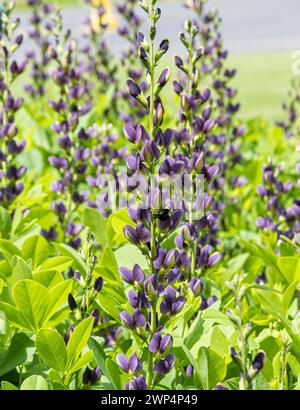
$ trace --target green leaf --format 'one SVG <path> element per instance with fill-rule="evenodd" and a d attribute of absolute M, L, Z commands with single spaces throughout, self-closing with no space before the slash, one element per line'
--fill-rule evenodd
<path fill-rule="evenodd" d="M 62 282 L 64 279 L 61 273 L 60 272 L 52 271 L 38 271 L 33 274 L 33 280 L 37 282 L 46 287 L 48 290 L 54 286 Z"/>
<path fill-rule="evenodd" d="M 118 365 L 110 359 L 108 358 L 105 363 L 109 377 L 109 379 L 111 382 L 115 390 L 122 390 L 121 381 L 120 373 L 120 369 Z"/>
<path fill-rule="evenodd" d="M 7 240 L 1 239 L 0 240 L 0 252 L 2 252 L 5 259 L 6 259 L 9 263 L 12 258 L 15 255 L 22 257 L 20 250 L 11 242 Z"/>
<path fill-rule="evenodd" d="M 102 275 L 104 279 L 105 279 L 109 282 L 113 282 L 117 283 L 120 282 L 120 276 L 118 272 L 118 266 L 114 253 L 110 247 L 105 247 L 103 250 L 99 268 Z"/>
<path fill-rule="evenodd" d="M 300 281 L 300 258 L 298 257 L 286 256 L 279 258 L 277 263 L 280 270 L 289 284 L 295 281 Z"/>
<path fill-rule="evenodd" d="M 185 343 L 188 348 L 191 349 L 201 336 L 204 330 L 204 321 L 200 314 L 198 316 L 194 322 L 192 324 L 190 329 L 189 330 L 188 335 L 185 340 Z"/>
<path fill-rule="evenodd" d="M 14 335 L 10 343 L 8 350 L 7 350 L 0 354 L 0 377 L 27 361 L 29 349 L 34 349 L 34 344 L 32 340 L 24 333 L 19 333 Z"/>
<path fill-rule="evenodd" d="M 0 301 L 0 311 L 4 312 L 5 316 L 5 319 L 12 325 L 18 328 L 30 330 L 33 330 L 31 326 L 26 320 L 23 316 L 22 313 L 17 310 L 16 307 L 7 303 L 3 302 Z"/>
<path fill-rule="evenodd" d="M 76 327 L 72 333 L 69 341 L 67 347 L 67 368 L 69 369 L 73 366 L 74 362 L 78 357 L 83 349 L 87 344 L 92 330 L 93 324 L 93 318 L 89 317 L 84 320 Z"/>
<path fill-rule="evenodd" d="M 34 375 L 33 375 L 24 380 L 20 388 L 20 390 L 48 390 L 48 385 L 46 381 L 42 376 Z"/>
<path fill-rule="evenodd" d="M 88 344 L 89 348 L 93 351 L 94 355 L 94 357 L 102 372 L 109 380 L 109 375 L 108 371 L 106 367 L 106 360 L 107 358 L 105 352 L 103 348 L 100 344 L 98 339 L 100 338 L 96 337 L 93 337 L 93 336 L 89 339 Z"/>
<path fill-rule="evenodd" d="M 60 283 L 53 287 L 49 292 L 49 299 L 48 308 L 47 319 L 50 319 L 62 305 L 66 302 L 68 295 L 71 291 L 72 286 L 72 282 L 71 280 L 67 280 Z"/>
<path fill-rule="evenodd" d="M 81 258 L 79 253 L 71 247 L 65 244 L 54 243 L 55 248 L 64 256 L 70 257 L 72 259 L 73 263 L 75 269 L 79 270 L 82 275 L 86 277 L 87 273 L 86 267 L 84 263 Z"/>
<path fill-rule="evenodd" d="M 88 226 L 95 236 L 96 241 L 101 245 L 104 246 L 107 244 L 106 231 L 106 227 L 107 219 L 102 216 L 98 211 L 92 208 L 87 208 L 84 210 L 83 217 L 83 221 L 86 226 Z"/>
<path fill-rule="evenodd" d="M 63 339 L 59 333 L 55 330 L 51 329 L 40 329 L 37 334 L 36 339 L 36 344 L 38 352 L 42 359 L 46 362 L 49 367 L 61 372 L 64 372 L 66 366 L 67 360 L 67 351 L 65 343 Z"/>
<path fill-rule="evenodd" d="M 211 337 L 210 346 L 211 349 L 222 357 L 223 357 L 228 353 L 231 342 L 230 338 L 227 337 L 221 330 L 219 326 L 215 326 L 213 329 Z"/>
<path fill-rule="evenodd" d="M 26 279 L 21 281 L 14 285 L 12 292 L 13 294 L 13 298 L 17 308 L 22 314 L 33 330 L 37 331 L 42 325 L 46 314 L 48 310 L 48 301 L 49 297 L 47 289 L 45 287 L 34 281 Z"/>
<path fill-rule="evenodd" d="M 134 264 L 138 264 L 142 269 L 146 269 L 148 268 L 148 264 L 147 260 L 140 250 L 135 246 L 131 244 L 127 244 L 114 251 L 115 255 L 118 266 L 130 266 Z"/>
<path fill-rule="evenodd" d="M 12 271 L 12 275 L 9 279 L 10 284 L 13 285 L 19 281 L 19 280 L 26 279 L 32 279 L 32 274 L 31 270 L 23 259 L 19 257 L 15 257 L 16 259 L 16 263 Z"/>
<path fill-rule="evenodd" d="M 3 381 L 2 380 L 1 385 L 2 390 L 18 390 L 18 388 L 14 385 L 11 383 L 7 381 Z"/>
<path fill-rule="evenodd" d="M 43 262 L 40 268 L 39 272 L 48 271 L 64 272 L 66 269 L 70 267 L 72 260 L 70 257 L 64 256 L 57 256 L 48 259 Z"/>
<path fill-rule="evenodd" d="M 188 360 L 188 362 L 190 365 L 191 363 L 194 368 L 196 378 L 200 381 L 200 376 L 198 363 L 196 361 L 190 350 L 190 348 L 189 350 L 185 344 L 182 344 L 182 349 L 186 356 Z"/>
<path fill-rule="evenodd" d="M 103 289 L 102 290 L 99 294 L 96 301 L 98 302 L 100 306 L 107 314 L 111 316 L 119 322 L 120 321 L 119 316 L 119 311 L 117 307 L 119 306 L 119 303 L 117 299 L 113 297 L 109 294 Z"/>
<path fill-rule="evenodd" d="M 69 375 L 81 369 L 81 368 L 85 366 L 93 360 L 94 356 L 92 351 L 90 350 L 88 350 L 77 360 L 72 368 L 68 371 L 68 375 Z"/>
<path fill-rule="evenodd" d="M 217 384 L 223 381 L 226 375 L 226 366 L 224 362 L 224 359 L 211 349 L 210 348 L 202 347 L 199 351 L 197 360 L 199 367 L 200 378 L 202 385 L 205 390 L 209 390 L 214 388 Z"/>
<path fill-rule="evenodd" d="M 281 314 L 279 313 L 276 314 L 276 315 L 281 321 L 284 327 L 288 333 L 291 338 L 293 342 L 293 343 L 292 347 L 295 355 L 300 362 L 300 337 L 294 329 L 293 326 L 293 324 Z"/>
<path fill-rule="evenodd" d="M 44 237 L 40 236 L 32 236 L 27 239 L 23 244 L 22 249 L 22 254 L 25 260 L 31 259 L 32 260 L 33 268 L 35 269 L 43 263 L 49 256 L 49 247 L 48 243 Z"/>
<path fill-rule="evenodd" d="M 11 221 L 11 216 L 9 212 L 5 209 L 2 207 L 0 207 L 0 237 L 2 237 L 4 239 L 8 239 L 9 237 L 12 222 Z"/>

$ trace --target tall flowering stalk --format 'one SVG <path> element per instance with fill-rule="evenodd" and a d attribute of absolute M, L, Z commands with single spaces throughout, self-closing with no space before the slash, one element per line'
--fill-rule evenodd
<path fill-rule="evenodd" d="M 228 310 L 227 315 L 235 327 L 239 334 L 238 341 L 238 350 L 232 345 L 230 349 L 230 354 L 232 359 L 240 370 L 240 375 L 239 390 L 252 390 L 254 380 L 262 369 L 265 361 L 265 353 L 261 351 L 256 354 L 253 359 L 249 359 L 252 355 L 249 345 L 249 339 L 251 334 L 254 330 L 251 323 L 244 323 L 243 318 L 243 303 L 245 303 L 245 298 L 247 290 L 246 286 L 242 284 L 241 278 L 237 274 L 232 281 L 225 283 L 234 297 L 235 306 L 234 310 Z"/>
<path fill-rule="evenodd" d="M 95 267 L 97 262 L 97 258 L 95 254 L 95 240 L 93 235 L 87 228 L 86 232 L 85 239 L 80 250 L 82 260 L 86 268 L 86 272 L 83 272 L 70 270 L 69 275 L 70 277 L 74 277 L 77 283 L 76 290 L 76 297 L 70 293 L 68 299 L 69 306 L 73 314 L 75 322 L 79 322 L 88 316 L 92 316 L 94 320 L 93 326 L 96 331 L 100 321 L 100 313 L 95 302 L 98 294 L 101 290 L 103 286 L 103 278 L 95 273 Z M 70 327 L 65 337 L 65 341 L 67 341 L 73 328 L 74 327 Z"/>
<path fill-rule="evenodd" d="M 177 228 L 182 221 L 185 208 L 191 212 L 199 210 L 199 201 L 195 177 L 202 171 L 205 175 L 206 180 L 211 180 L 217 171 L 216 167 L 206 167 L 203 163 L 202 143 L 206 133 L 215 123 L 210 117 L 210 110 L 206 111 L 203 118 L 197 117 L 192 108 L 206 102 L 209 97 L 209 91 L 197 92 L 198 82 L 190 86 L 189 95 L 182 95 L 182 117 L 189 117 L 187 126 L 191 132 L 191 139 L 187 142 L 180 138 L 188 134 L 188 130 L 180 132 L 170 129 L 163 130 L 165 108 L 161 99 L 162 90 L 169 80 L 170 72 L 168 67 L 162 70 L 159 76 L 156 76 L 156 68 L 160 60 L 169 48 L 168 40 L 163 40 L 155 50 L 156 24 L 160 16 L 160 9 L 155 8 L 156 1 L 150 1 L 141 5 L 146 12 L 150 23 L 149 40 L 141 33 L 137 33 L 140 45 L 139 54 L 146 71 L 149 84 L 149 93 L 147 97 L 133 78 L 126 81 L 129 94 L 147 110 L 148 126 L 147 131 L 143 125 L 129 123 L 125 125 L 124 131 L 129 141 L 135 145 L 135 153 L 127 156 L 127 164 L 129 175 L 127 182 L 129 193 L 129 215 L 135 226 L 128 225 L 123 229 L 127 239 L 141 250 L 148 262 L 148 268 L 145 272 L 136 264 L 131 270 L 126 267 L 120 268 L 120 273 L 124 280 L 134 288 L 128 292 L 129 303 L 134 309 L 132 314 L 125 310 L 119 314 L 124 325 L 137 335 L 148 349 L 147 370 L 147 378 L 136 375 L 142 371 L 138 357 L 117 357 L 120 367 L 125 371 L 136 374 L 135 378 L 124 387 L 132 389 L 142 388 L 152 388 L 174 367 L 175 361 L 174 355 L 170 352 L 173 340 L 171 335 L 162 333 L 164 326 L 183 309 L 188 298 L 198 298 L 203 289 L 195 268 L 213 266 L 219 259 L 219 253 L 211 253 L 212 247 L 200 248 L 199 231 L 196 241 L 192 236 L 201 226 L 201 217 L 195 224 L 188 218 L 189 224 L 183 228 L 184 235 L 179 250 L 165 248 L 164 243 Z M 187 199 L 165 196 L 167 184 L 175 177 L 181 181 L 187 171 L 193 178 L 189 190 L 193 193 L 188 198 L 188 202 L 192 202 L 192 206 L 188 209 Z M 144 204 L 140 191 L 136 201 L 132 197 L 131 192 L 144 183 L 152 188 L 146 196 Z M 215 301 L 215 296 L 209 302 L 203 297 L 202 309 Z M 177 154 L 178 146 L 183 147 L 183 152 Z M 201 52 L 196 52 L 196 58 L 201 58 Z M 205 201 L 208 206 L 210 199 L 206 196 Z M 189 245 L 193 255 L 189 255 Z M 193 30 L 189 21 L 188 28 Z M 197 244 L 190 246 L 193 241 Z M 198 202 L 198 207 L 193 205 Z"/>
<path fill-rule="evenodd" d="M 47 3 L 43 0 L 27 0 L 27 4 L 32 11 L 30 18 L 31 26 L 29 32 L 29 38 L 35 45 L 35 49 L 28 52 L 27 55 L 31 70 L 31 82 L 24 86 L 25 89 L 33 98 L 45 96 L 46 90 L 46 82 L 49 77 L 49 70 L 51 62 L 51 56 L 48 51 L 51 44 L 54 20 L 53 22 L 52 15 L 56 7 L 52 4 Z"/>
<path fill-rule="evenodd" d="M 131 78 L 139 85 L 143 92 L 147 92 L 148 84 L 144 78 L 144 70 L 141 61 L 138 57 L 139 43 L 137 38 L 142 21 L 141 17 L 137 13 L 136 9 L 138 4 L 137 0 L 130 0 L 117 6 L 117 9 L 124 22 L 119 27 L 118 32 L 126 41 L 128 45 L 127 49 L 123 51 L 121 61 L 127 76 Z M 148 113 L 129 93 L 120 89 L 119 92 L 125 101 L 127 101 L 130 107 L 130 111 L 128 114 L 128 107 L 126 107 L 126 113 L 121 112 L 121 118 L 126 122 L 133 122 L 135 117 L 142 118 Z"/>
<path fill-rule="evenodd" d="M 0 38 L 0 104 L 0 205 L 5 208 L 10 209 L 12 202 L 23 192 L 24 184 L 20 181 L 26 170 L 25 166 L 19 166 L 18 161 L 18 155 L 25 149 L 26 141 L 18 141 L 18 129 L 15 123 L 15 116 L 23 104 L 24 100 L 20 97 L 14 97 L 13 92 L 13 86 L 15 82 L 24 71 L 27 63 L 26 59 L 20 62 L 16 60 L 15 54 L 23 42 L 23 34 L 16 35 L 16 31 L 20 23 L 19 19 L 13 20 L 12 15 L 15 6 L 15 2 L 5 2 L 1 9 L 0 18 L 1 25 Z"/>
<path fill-rule="evenodd" d="M 285 119 L 277 122 L 277 125 L 284 130 L 285 134 L 288 138 L 292 137 L 299 136 L 300 130 L 299 118 L 300 96 L 300 84 L 298 79 L 294 78 L 291 82 L 291 86 L 288 92 L 287 100 L 282 104 L 283 112 L 284 110 Z"/>
<path fill-rule="evenodd" d="M 222 35 L 220 28 L 221 20 L 217 11 L 206 11 L 206 1 L 200 0 L 189 0 L 185 2 L 185 6 L 193 11 L 197 17 L 195 23 L 199 28 L 199 34 L 195 40 L 200 42 L 204 47 L 203 56 L 198 63 L 199 74 L 201 78 L 205 78 L 211 90 L 211 99 L 217 127 L 212 130 L 207 137 L 208 151 L 207 156 L 214 164 L 218 163 L 219 171 L 218 178 L 213 180 L 211 187 L 215 192 L 214 215 L 219 215 L 219 219 L 214 228 L 215 233 L 221 228 L 226 229 L 226 225 L 233 222 L 233 216 L 239 214 L 240 201 L 238 195 L 232 195 L 232 189 L 238 189 L 246 183 L 246 179 L 242 174 L 240 164 L 242 160 L 240 141 L 245 132 L 245 127 L 241 125 L 237 117 L 241 105 L 236 101 L 237 91 L 231 84 L 238 70 L 227 68 L 226 63 L 228 56 L 228 52 L 224 47 Z M 210 236 L 213 244 L 216 240 L 216 235 Z M 226 194 L 230 191 L 230 197 Z M 224 215 L 230 215 L 229 219 Z"/>
<path fill-rule="evenodd" d="M 263 201 L 266 207 L 265 214 L 257 218 L 257 224 L 258 228 L 264 231 L 272 231 L 276 233 L 279 238 L 283 236 L 296 241 L 300 233 L 300 199 L 298 194 L 299 188 L 297 179 L 294 181 L 288 178 L 285 174 L 285 170 L 283 165 L 276 166 L 271 159 L 268 165 L 263 166 L 263 185 L 258 186 L 257 191 L 258 194 Z M 299 179 L 300 172 L 300 168 L 298 164 L 296 167 L 296 175 Z"/>
<path fill-rule="evenodd" d="M 82 49 L 84 62 L 88 62 L 88 70 L 95 82 L 96 86 L 91 89 L 91 94 L 95 105 L 99 105 L 99 96 L 103 96 L 100 100 L 101 104 L 104 101 L 104 110 L 106 115 L 110 114 L 110 119 L 117 120 L 118 106 L 117 96 L 118 82 L 118 65 L 114 55 L 110 51 L 106 37 L 109 28 L 109 24 L 104 6 L 92 0 L 85 0 L 91 11 L 91 16 L 85 20 L 87 44 Z"/>
<path fill-rule="evenodd" d="M 147 276 L 137 264 L 132 269 L 120 268 L 120 274 L 126 282 L 133 286 L 128 295 L 130 305 L 134 308 L 133 313 L 125 311 L 120 313 L 121 320 L 125 326 L 138 335 L 148 349 L 147 372 L 147 378 L 137 375 L 141 370 L 139 359 L 135 356 L 130 359 L 123 356 L 118 356 L 118 361 L 121 368 L 136 375 L 124 388 L 131 389 L 140 389 L 153 388 L 159 379 L 171 370 L 174 364 L 174 355 L 168 353 L 172 345 L 172 337 L 169 335 L 161 336 L 161 321 L 163 316 L 176 315 L 183 307 L 185 299 L 171 285 L 180 275 L 180 270 L 175 269 L 179 261 L 177 253 L 173 250 L 168 252 L 161 248 L 160 244 L 179 223 L 182 215 L 181 211 L 169 209 L 162 212 L 159 202 L 161 191 L 154 188 L 152 193 L 158 201 L 159 206 L 156 210 L 149 193 L 147 199 L 147 206 L 143 208 L 142 203 L 132 204 L 129 208 L 129 215 L 135 224 L 135 228 L 129 225 L 124 228 L 124 233 L 127 239 L 139 248 L 148 260 L 148 272 Z M 139 55 L 147 73 L 149 85 L 149 97 L 145 96 L 137 83 L 132 78 L 127 81 L 127 92 L 140 103 L 147 112 L 148 122 L 148 132 L 142 125 L 129 123 L 124 128 L 125 133 L 130 142 L 136 145 L 136 151 L 140 149 L 140 153 L 129 155 L 127 159 L 127 164 L 130 175 L 128 181 L 128 187 L 133 187 L 137 176 L 144 176 L 149 184 L 168 144 L 165 136 L 169 131 L 162 132 L 161 127 L 163 123 L 164 110 L 160 95 L 169 78 L 170 72 L 168 68 L 164 69 L 156 81 L 156 67 L 159 61 L 169 48 L 168 40 L 163 40 L 156 50 L 154 43 L 156 36 L 156 24 L 160 17 L 160 9 L 155 7 L 156 0 L 149 0 L 148 4 L 144 1 L 141 6 L 148 16 L 150 27 L 148 40 L 142 33 L 138 33 L 139 49 Z M 159 318 L 159 308 L 158 301 L 161 294 L 165 296 L 160 306 L 161 318 Z"/>
<path fill-rule="evenodd" d="M 77 62 L 76 43 L 71 38 L 71 32 L 62 33 L 61 15 L 57 11 L 54 34 L 55 38 L 55 44 L 50 50 L 52 58 L 56 62 L 56 66 L 51 73 L 52 78 L 59 90 L 59 95 L 56 101 L 52 100 L 49 103 L 58 117 L 52 127 L 57 136 L 58 148 L 57 154 L 49 157 L 50 164 L 58 171 L 59 179 L 50 185 L 57 199 L 52 203 L 52 208 L 56 214 L 64 237 L 73 247 L 78 248 L 80 244 L 79 234 L 83 226 L 81 223 L 76 223 L 76 213 L 80 205 L 86 201 L 88 193 L 81 187 L 85 180 L 85 175 L 87 168 L 87 161 L 90 151 L 90 141 L 93 136 L 94 131 L 93 127 L 87 128 L 82 125 L 82 119 L 91 109 L 91 104 L 89 100 L 89 84 L 86 78 L 86 65 Z M 57 234 L 53 228 L 49 232 L 43 231 L 44 236 L 55 240 Z"/>

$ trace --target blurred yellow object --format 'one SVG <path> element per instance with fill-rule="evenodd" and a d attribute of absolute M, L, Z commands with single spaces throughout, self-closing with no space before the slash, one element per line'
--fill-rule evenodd
<path fill-rule="evenodd" d="M 111 9 L 111 1 L 109 0 L 92 0 L 92 21 L 93 29 L 96 31 L 100 30 L 99 29 L 100 23 L 109 24 L 110 29 L 116 25 L 116 22 L 112 14 Z M 97 7 L 101 6 L 102 5 L 103 6 L 105 10 L 105 14 L 101 20 L 99 18 L 97 11 Z"/>

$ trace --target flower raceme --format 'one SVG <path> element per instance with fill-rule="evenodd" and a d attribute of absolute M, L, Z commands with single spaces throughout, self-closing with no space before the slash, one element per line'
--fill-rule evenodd
<path fill-rule="evenodd" d="M 17 51 L 23 43 L 23 34 L 15 34 L 20 22 L 20 19 L 13 20 L 12 15 L 15 5 L 13 1 L 2 6 L 1 21 L 0 70 L 0 170 L 0 205 L 5 208 L 10 208 L 12 203 L 22 192 L 24 188 L 24 184 L 20 181 L 26 172 L 26 167 L 23 165 L 18 165 L 17 156 L 22 153 L 26 145 L 26 141 L 22 141 L 18 140 L 18 128 L 15 122 L 16 115 L 22 106 L 24 101 L 22 97 L 14 97 L 13 92 L 13 86 L 15 82 L 22 74 L 25 70 L 27 64 L 27 60 L 17 61 L 15 55 Z"/>
<path fill-rule="evenodd" d="M 216 177 L 218 170 L 217 166 L 205 164 L 204 138 L 215 125 L 211 108 L 202 108 L 202 114 L 198 115 L 198 109 L 209 101 L 210 90 L 198 91 L 199 81 L 193 83 L 190 93 L 184 93 L 184 88 L 178 81 L 178 92 L 181 96 L 180 119 L 185 126 L 178 131 L 174 129 L 164 129 L 165 109 L 163 98 L 163 91 L 170 78 L 170 70 L 168 66 L 156 74 L 162 58 L 169 48 L 169 40 L 163 39 L 155 49 L 156 26 L 161 14 L 161 10 L 155 7 L 156 1 L 151 0 L 140 4 L 148 16 L 149 26 L 148 39 L 143 33 L 138 33 L 139 56 L 148 80 L 148 87 L 141 87 L 134 77 L 126 82 L 127 91 L 140 107 L 146 111 L 147 124 L 131 117 L 124 127 L 124 133 L 133 148 L 127 157 L 127 165 L 128 213 L 134 224 L 124 226 L 124 235 L 129 242 L 140 249 L 147 262 L 147 269 L 135 264 L 132 269 L 128 267 L 120 267 L 119 271 L 122 278 L 127 284 L 130 309 L 122 311 L 119 316 L 124 327 L 135 334 L 148 349 L 147 369 L 142 369 L 138 365 L 138 371 L 146 371 L 148 377 L 136 376 L 124 386 L 131 389 L 152 388 L 175 367 L 175 358 L 172 352 L 173 337 L 164 331 L 166 324 L 183 310 L 187 302 L 189 289 L 194 298 L 199 297 L 205 286 L 197 276 L 200 271 L 214 266 L 220 260 L 220 254 L 213 251 L 211 246 L 202 247 L 201 239 L 210 217 L 205 215 L 188 224 L 184 220 L 185 211 L 190 204 L 191 211 L 196 211 L 196 204 L 199 195 L 195 181 L 198 174 L 202 173 L 206 184 Z M 184 173 L 193 174 L 188 184 L 189 201 L 184 198 L 179 199 L 178 204 L 170 197 L 164 202 L 165 189 L 163 184 L 175 175 L 183 178 Z M 173 245 L 167 250 L 162 244 L 180 227 L 183 232 L 190 229 L 195 238 L 190 235 L 191 241 L 195 243 L 190 255 L 188 242 L 184 238 L 178 250 L 173 238 Z M 141 351 L 130 359 L 117 355 L 117 362 L 124 372 L 137 364 Z M 133 195 L 133 188 L 139 193 L 139 186 L 136 181 L 141 175 L 151 187 L 143 203 L 140 195 Z M 200 203 L 208 210 L 212 199 L 206 194 Z M 209 306 L 203 294 L 203 301 L 197 312 Z M 185 64 L 178 56 L 175 61 L 180 67 Z M 201 58 L 201 51 L 197 51 L 195 59 Z M 153 187 L 149 182 L 152 178 L 157 182 Z M 214 303 L 217 297 L 212 297 L 209 303 Z"/>

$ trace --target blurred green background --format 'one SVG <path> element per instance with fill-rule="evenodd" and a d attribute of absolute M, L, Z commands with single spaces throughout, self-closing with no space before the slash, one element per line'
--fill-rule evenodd
<path fill-rule="evenodd" d="M 238 75 L 236 81 L 236 85 L 239 90 L 239 98 L 242 104 L 242 113 L 245 118 L 249 118 L 260 115 L 264 116 L 266 119 L 272 121 L 280 119 L 282 115 L 281 105 L 285 98 L 288 90 L 291 79 L 292 52 L 285 51 L 262 52 L 231 53 L 228 64 L 238 68 Z M 85 2 L 82 0 L 58 0 L 53 2 L 65 7 L 78 7 Z M 18 6 L 24 10 L 25 4 L 25 0 L 17 0 Z M 180 0 L 159 0 L 170 2 Z M 226 44 L 226 36 L 225 38 L 225 46 Z"/>

